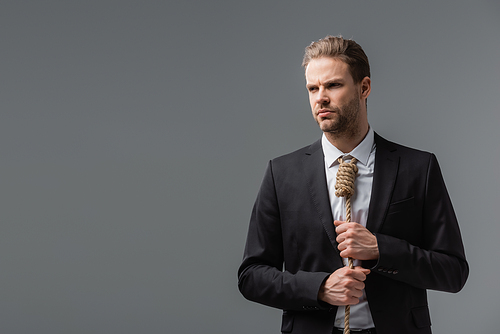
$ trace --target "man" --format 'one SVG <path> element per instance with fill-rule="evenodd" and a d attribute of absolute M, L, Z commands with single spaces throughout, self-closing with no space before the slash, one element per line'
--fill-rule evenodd
<path fill-rule="evenodd" d="M 323 133 L 322 138 L 309 146 L 270 161 L 252 212 L 244 258 L 238 272 L 240 291 L 247 299 L 283 310 L 282 333 L 342 333 L 345 306 L 350 305 L 350 333 L 431 333 L 426 289 L 453 292 L 459 292 L 467 281 L 468 269 L 458 224 L 436 159 L 433 154 L 412 149 L 387 141 L 374 132 L 368 123 L 366 102 L 371 90 L 369 62 L 364 52 L 356 42 L 338 37 L 329 36 L 307 46 L 303 63 L 312 114 Z M 358 170 L 354 183 L 355 191 L 351 198 L 352 222 L 346 222 L 345 198 L 335 196 L 335 181 L 340 159 L 356 163 Z M 345 259 L 354 258 L 355 269 L 345 268 Z"/>

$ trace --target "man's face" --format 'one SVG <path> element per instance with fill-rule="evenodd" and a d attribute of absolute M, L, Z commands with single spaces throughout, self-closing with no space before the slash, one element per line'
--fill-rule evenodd
<path fill-rule="evenodd" d="M 323 132 L 327 132 L 336 136 L 343 135 L 349 135 L 356 132 L 358 126 L 361 102 L 360 95 L 360 84 L 355 84 L 347 64 L 339 59 L 324 57 L 311 60 L 307 66 L 305 71 L 306 81 L 306 86 L 309 93 L 309 98 L 313 116 Z"/>

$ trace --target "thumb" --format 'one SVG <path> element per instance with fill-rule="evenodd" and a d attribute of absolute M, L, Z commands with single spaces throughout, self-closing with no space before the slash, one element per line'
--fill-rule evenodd
<path fill-rule="evenodd" d="M 367 269 L 360 266 L 356 266 L 355 268 L 361 270 L 361 272 L 362 272 L 366 275 L 367 275 L 372 271 L 369 269 Z"/>

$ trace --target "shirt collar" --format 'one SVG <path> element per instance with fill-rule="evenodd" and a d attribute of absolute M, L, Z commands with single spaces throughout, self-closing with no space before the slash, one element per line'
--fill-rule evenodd
<path fill-rule="evenodd" d="M 355 157 L 358 161 L 364 165 L 367 165 L 369 157 L 374 145 L 374 132 L 370 126 L 368 133 L 359 145 L 355 147 L 352 151 L 348 153 L 344 153 L 328 141 L 328 140 L 323 132 L 322 139 L 321 138 L 323 152 L 325 157 L 325 161 L 328 167 L 331 167 L 338 163 L 338 157 L 344 157 L 349 159 Z"/>

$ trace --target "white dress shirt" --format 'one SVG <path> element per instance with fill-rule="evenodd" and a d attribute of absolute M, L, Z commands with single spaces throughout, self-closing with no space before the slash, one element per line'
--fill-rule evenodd
<path fill-rule="evenodd" d="M 336 197 L 335 192 L 336 175 L 339 167 L 338 158 L 342 157 L 346 161 L 350 161 L 354 156 L 358 161 L 356 164 L 358 168 L 358 173 L 355 180 L 355 191 L 351 199 L 351 221 L 356 222 L 366 227 L 369 206 L 371 195 L 375 162 L 375 156 L 376 146 L 374 140 L 374 132 L 370 127 L 369 131 L 361 143 L 349 153 L 344 153 L 331 144 L 323 133 L 322 139 L 322 147 L 324 155 L 325 167 L 328 188 L 331 207 L 334 220 L 346 221 L 345 208 L 345 197 Z M 360 299 L 360 303 L 356 305 L 351 305 L 350 324 L 350 329 L 362 329 L 373 328 L 374 324 L 371 316 L 365 292 Z M 338 309 L 335 322 L 335 327 L 344 328 L 344 323 L 345 307 L 341 305 Z M 359 265 L 359 261 L 355 260 L 354 265 Z M 344 264 L 347 265 L 347 259 L 344 259 Z"/>

